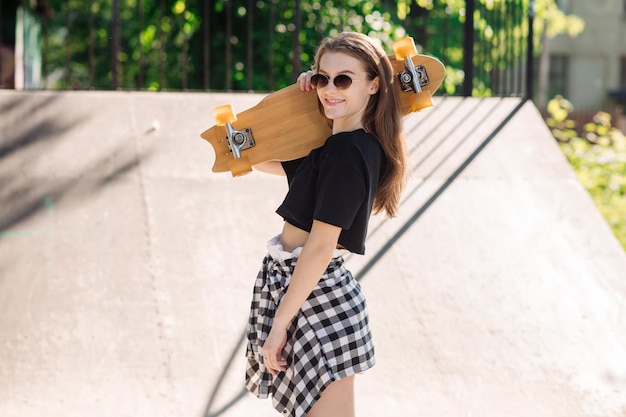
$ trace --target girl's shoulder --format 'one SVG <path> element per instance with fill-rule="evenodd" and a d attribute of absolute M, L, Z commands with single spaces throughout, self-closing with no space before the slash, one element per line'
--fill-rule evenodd
<path fill-rule="evenodd" d="M 383 150 L 377 138 L 374 134 L 367 132 L 363 129 L 358 129 L 358 130 L 347 132 L 340 132 L 329 137 L 325 145 L 326 150 L 334 152 L 339 151 L 348 151 L 351 149 L 357 149 L 370 151 L 373 149 L 378 149 Z"/>
<path fill-rule="evenodd" d="M 356 131 L 339 133 L 334 135 L 329 138 L 318 156 L 317 160 L 321 166 L 327 168 L 331 165 L 336 165 L 351 166 L 360 170 L 366 167 L 375 169 L 380 166 L 384 157 L 384 152 L 376 136 L 361 129 Z"/>

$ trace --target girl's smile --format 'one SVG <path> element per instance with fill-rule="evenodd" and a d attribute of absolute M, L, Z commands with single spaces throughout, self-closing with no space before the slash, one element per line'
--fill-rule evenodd
<path fill-rule="evenodd" d="M 318 97 L 323 106 L 326 116 L 333 121 L 333 133 L 356 130 L 363 127 L 363 117 L 371 95 L 375 94 L 378 90 L 379 81 L 378 76 L 370 81 L 362 63 L 357 59 L 342 52 L 328 52 L 321 56 L 318 73 L 328 78 L 316 88 Z M 336 77 L 341 75 L 348 76 L 352 81 L 346 88 L 344 84 L 339 83 L 342 88 L 338 88 L 335 84 Z"/>

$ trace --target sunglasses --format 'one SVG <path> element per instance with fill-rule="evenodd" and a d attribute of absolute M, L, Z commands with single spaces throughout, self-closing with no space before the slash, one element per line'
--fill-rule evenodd
<path fill-rule="evenodd" d="M 351 79 L 348 75 L 340 74 L 333 78 L 332 81 L 336 88 L 340 90 L 344 90 L 349 88 L 353 82 L 357 82 L 362 80 Z M 321 74 L 314 74 L 311 78 L 311 85 L 315 88 L 323 88 L 327 86 L 331 79 L 325 75 Z"/>

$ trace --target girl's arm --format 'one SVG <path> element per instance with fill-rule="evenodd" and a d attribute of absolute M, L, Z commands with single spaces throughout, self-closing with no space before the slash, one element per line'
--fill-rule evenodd
<path fill-rule="evenodd" d="M 281 355 L 284 346 L 286 342 L 286 330 L 289 324 L 299 311 L 317 284 L 327 268 L 337 244 L 341 229 L 342 228 L 315 220 L 307 240 L 299 257 L 287 291 L 284 295 L 275 315 L 272 328 L 262 348 L 266 368 L 274 375 L 278 372 L 285 370 L 286 362 Z"/>
<path fill-rule="evenodd" d="M 258 171 L 270 174 L 285 176 L 285 172 L 280 162 L 278 161 L 270 161 L 261 163 L 253 165 L 253 168 Z"/>

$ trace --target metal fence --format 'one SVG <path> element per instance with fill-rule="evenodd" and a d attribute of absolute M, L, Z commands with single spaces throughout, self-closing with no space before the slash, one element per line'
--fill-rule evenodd
<path fill-rule="evenodd" d="M 301 0 L 278 1 L 228 0 L 153 0 L 149 11 L 144 0 L 130 2 L 85 0 L 86 7 L 74 7 L 80 1 L 50 2 L 57 8 L 32 10 L 39 23 L 41 82 L 33 88 L 98 89 L 215 90 L 274 90 L 285 85 L 279 76 L 286 73 L 291 81 L 308 63 L 302 59 L 314 55 L 314 47 L 330 28 L 355 28 L 350 22 L 356 17 L 346 12 L 349 1 L 314 2 Z M 431 0 L 429 8 L 417 7 L 416 2 L 381 0 L 373 2 L 383 14 L 383 19 L 402 27 L 414 38 L 424 52 L 438 57 L 447 67 L 448 77 L 442 93 L 461 95 L 532 96 L 533 80 L 533 0 L 467 0 L 461 11 L 454 11 L 444 0 Z M 7 27 L 12 21 L 7 16 L 7 0 L 0 0 L 0 43 L 7 45 Z M 15 74 L 20 74 L 19 65 L 38 62 L 17 53 L 22 46 L 16 36 Z M 279 43 L 292 45 L 287 55 L 265 45 Z M 15 32 L 27 34 L 34 27 L 24 27 L 18 16 Z M 18 87 L 18 79 L 12 84 L 2 77 L 2 88 Z M 175 11 L 180 3 L 188 16 Z M 408 11 L 404 16 L 399 12 L 403 3 Z M 6 58 L 6 54 L 0 54 L 0 68 Z"/>

